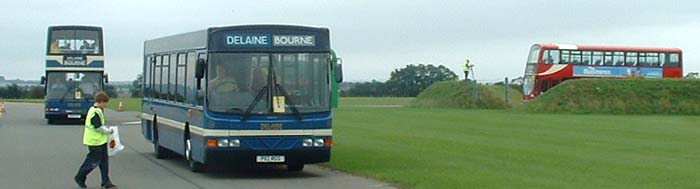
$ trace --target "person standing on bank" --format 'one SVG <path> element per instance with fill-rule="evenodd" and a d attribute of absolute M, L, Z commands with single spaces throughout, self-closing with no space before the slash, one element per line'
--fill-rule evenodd
<path fill-rule="evenodd" d="M 472 69 L 474 65 L 470 64 L 470 61 L 467 59 L 465 62 L 464 67 L 463 65 L 463 69 L 465 76 L 465 81 L 469 80 L 468 79 L 469 73 L 471 69 Z"/>
<path fill-rule="evenodd" d="M 85 125 L 83 139 L 83 144 L 87 146 L 89 151 L 83 163 L 80 167 L 74 179 L 77 185 L 82 188 L 86 188 L 86 179 L 88 174 L 97 167 L 100 167 L 101 179 L 102 179 L 101 186 L 104 188 L 113 188 L 117 187 L 109 180 L 108 147 L 109 135 L 115 131 L 105 125 L 105 117 L 103 109 L 108 105 L 109 97 L 105 92 L 99 92 L 95 94 L 95 105 L 89 109 L 85 121 Z"/>

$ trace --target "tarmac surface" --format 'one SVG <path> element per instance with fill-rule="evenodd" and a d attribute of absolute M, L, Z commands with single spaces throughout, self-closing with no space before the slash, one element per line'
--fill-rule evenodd
<path fill-rule="evenodd" d="M 288 172 L 281 166 L 250 169 L 218 169 L 203 173 L 194 173 L 189 170 L 185 159 L 180 157 L 162 160 L 155 158 L 152 145 L 143 138 L 137 112 L 117 112 L 109 110 L 106 112 L 107 124 L 119 126 L 120 138 L 126 148 L 118 154 L 110 158 L 110 176 L 113 182 L 121 188 L 148 189 L 162 188 L 175 189 L 261 188 L 333 188 L 337 189 L 382 188 L 394 188 L 391 185 L 367 178 L 355 176 L 316 165 L 306 165 L 303 172 Z M 0 189 L 78 188 L 71 179 L 87 154 L 87 148 L 82 144 L 83 126 L 79 124 L 48 125 L 43 116 L 43 104 L 17 103 L 6 103 L 7 112 L 0 117 L 0 171 Z M 95 169 L 88 177 L 88 188 L 100 188 L 99 170 Z"/>

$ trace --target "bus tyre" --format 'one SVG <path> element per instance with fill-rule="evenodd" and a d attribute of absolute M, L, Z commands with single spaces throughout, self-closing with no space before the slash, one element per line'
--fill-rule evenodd
<path fill-rule="evenodd" d="M 186 158 L 188 162 L 189 169 L 193 172 L 203 172 L 205 169 L 205 164 L 200 163 L 194 160 L 193 161 L 191 150 L 191 142 L 188 138 L 186 141 L 185 152 Z"/>
<path fill-rule="evenodd" d="M 47 124 L 56 124 L 56 120 L 54 119 L 47 119 Z"/>
<path fill-rule="evenodd" d="M 288 171 L 293 172 L 298 172 L 303 170 L 304 168 L 304 164 L 302 163 L 296 163 L 292 164 L 287 164 L 287 167 Z"/>

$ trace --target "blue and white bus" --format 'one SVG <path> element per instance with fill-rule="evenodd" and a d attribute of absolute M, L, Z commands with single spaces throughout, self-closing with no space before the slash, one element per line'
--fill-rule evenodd
<path fill-rule="evenodd" d="M 274 164 L 286 165 L 289 171 L 301 171 L 305 164 L 328 162 L 331 156 L 332 138 L 331 88 L 332 78 L 342 78 L 340 65 L 331 55 L 328 28 L 284 25 L 243 25 L 241 26 L 217 27 L 150 40 L 144 42 L 144 92 L 142 117 L 142 131 L 145 138 L 153 143 L 156 158 L 165 158 L 175 154 L 183 156 L 188 160 L 190 169 L 195 172 L 202 171 L 207 165 L 241 165 Z"/>
<path fill-rule="evenodd" d="M 102 28 L 91 26 L 52 26 L 48 28 L 47 37 L 46 59 L 45 66 L 46 66 L 45 75 L 41 77 L 41 82 L 45 87 L 45 116 L 49 124 L 62 120 L 83 120 L 88 110 L 94 103 L 93 96 L 97 91 L 102 91 L 108 78 L 104 74 L 104 48 Z"/>

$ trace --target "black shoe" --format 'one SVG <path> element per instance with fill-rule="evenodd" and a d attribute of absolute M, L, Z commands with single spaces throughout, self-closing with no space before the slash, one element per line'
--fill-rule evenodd
<path fill-rule="evenodd" d="M 75 183 L 81 188 L 85 188 L 87 187 L 84 180 L 81 179 L 77 176 L 75 176 L 74 179 Z"/>
<path fill-rule="evenodd" d="M 113 188 L 117 188 L 117 186 L 113 184 L 109 183 L 110 184 L 105 184 L 101 185 L 103 189 L 104 188 L 108 189 Z"/>

